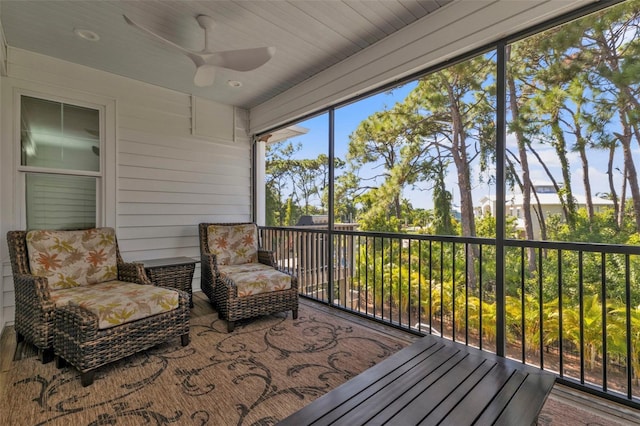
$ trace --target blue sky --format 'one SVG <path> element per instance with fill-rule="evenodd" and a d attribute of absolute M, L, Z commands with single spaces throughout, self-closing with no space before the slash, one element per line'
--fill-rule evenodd
<path fill-rule="evenodd" d="M 337 109 L 335 113 L 335 132 L 336 156 L 345 159 L 347 153 L 350 134 L 356 129 L 360 122 L 376 112 L 392 107 L 395 103 L 403 100 L 414 87 L 416 83 L 412 82 L 389 92 L 383 92 Z M 310 130 L 309 132 L 290 140 L 295 143 L 302 142 L 302 149 L 295 157 L 300 158 L 314 158 L 323 153 L 328 154 L 328 114 L 324 114 L 297 124 Z M 588 153 L 590 168 L 589 172 L 593 195 L 604 192 L 609 192 L 608 182 L 606 173 L 607 153 L 591 149 Z M 557 181 L 561 184 L 561 173 L 559 160 L 553 148 L 547 145 L 535 144 L 536 149 L 545 163 L 552 171 Z M 427 190 L 413 190 L 406 187 L 404 194 L 415 208 L 432 208 L 431 192 Z M 578 153 L 570 151 L 569 156 L 570 163 L 573 168 L 572 173 L 573 190 L 575 194 L 583 194 L 582 175 Z M 484 196 L 495 195 L 495 188 L 480 181 L 479 170 L 471 174 L 474 185 L 473 194 L 474 205 Z M 543 169 L 531 154 L 529 158 L 533 181 L 537 183 L 548 183 L 549 180 Z M 451 167 L 447 179 L 447 188 L 452 192 L 454 206 L 459 205 L 459 195 L 455 170 Z M 514 135 L 507 135 L 507 147 L 516 150 Z M 376 170 L 363 169 L 360 177 L 369 177 L 376 173 Z M 638 160 L 636 164 L 640 163 L 640 147 L 634 142 L 634 155 Z M 615 177 L 617 189 L 621 187 L 621 174 Z M 616 163 L 621 169 L 622 155 L 620 151 Z"/>

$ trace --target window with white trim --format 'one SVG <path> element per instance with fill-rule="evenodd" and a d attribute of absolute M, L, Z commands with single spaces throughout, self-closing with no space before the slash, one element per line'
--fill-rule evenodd
<path fill-rule="evenodd" d="M 100 150 L 101 152 L 103 110 L 99 107 L 72 104 L 56 100 L 20 95 L 20 171 L 24 173 L 26 229 L 68 229 L 94 227 L 99 221 L 98 215 L 100 200 L 102 172 Z"/>

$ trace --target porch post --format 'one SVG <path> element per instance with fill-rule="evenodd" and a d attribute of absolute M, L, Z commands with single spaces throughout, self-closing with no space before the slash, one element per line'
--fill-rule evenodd
<path fill-rule="evenodd" d="M 496 97 L 497 108 L 496 113 L 496 207 L 495 211 L 496 229 L 496 355 L 505 356 L 506 340 L 505 286 L 504 275 L 505 262 L 504 258 L 505 250 L 505 173 L 506 117 L 506 68 L 505 57 L 506 45 L 504 41 L 497 44 Z"/>
<path fill-rule="evenodd" d="M 266 202 L 265 179 L 266 169 L 265 162 L 267 138 L 258 138 L 254 140 L 253 147 L 253 166 L 254 170 L 253 177 L 253 219 L 257 224 L 259 226 L 266 226 Z"/>
<path fill-rule="evenodd" d="M 328 117 L 329 121 L 328 126 L 328 156 L 329 166 L 328 177 L 329 185 L 327 209 L 328 207 L 328 261 L 329 265 L 328 272 L 328 300 L 330 305 L 333 305 L 334 299 L 334 272 L 336 257 L 334 254 L 334 223 L 335 219 L 334 208 L 334 188 L 335 172 L 334 167 L 335 163 L 334 159 L 335 155 L 335 144 L 334 129 L 335 109 L 330 107 Z"/>

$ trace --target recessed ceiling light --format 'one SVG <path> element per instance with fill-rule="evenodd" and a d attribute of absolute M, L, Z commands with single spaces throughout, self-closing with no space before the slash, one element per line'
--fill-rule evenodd
<path fill-rule="evenodd" d="M 227 83 L 230 87 L 237 88 L 241 87 L 242 85 L 243 84 L 239 81 L 233 80 L 228 80 Z"/>
<path fill-rule="evenodd" d="M 100 40 L 100 36 L 96 33 L 90 30 L 77 28 L 73 31 L 76 36 L 77 36 L 85 40 L 92 41 L 96 41 Z"/>

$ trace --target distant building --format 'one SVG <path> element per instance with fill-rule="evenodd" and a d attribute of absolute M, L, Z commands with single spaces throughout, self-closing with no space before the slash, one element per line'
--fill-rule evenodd
<path fill-rule="evenodd" d="M 537 195 L 541 207 L 542 213 L 545 219 L 551 215 L 558 214 L 562 215 L 562 207 L 560 199 L 554 186 L 549 184 L 538 184 L 533 187 Z M 523 235 L 525 231 L 524 220 L 523 195 L 519 193 L 517 194 L 507 194 L 506 198 L 505 213 L 506 217 L 517 217 L 516 230 Z M 474 208 L 475 214 L 480 216 L 485 214 L 496 215 L 496 196 L 486 196 L 479 200 L 479 205 Z M 535 196 L 532 193 L 531 202 L 531 213 L 534 238 L 538 240 L 541 236 L 539 218 L 534 210 L 539 206 Z M 613 201 L 597 197 L 592 197 L 594 212 L 598 213 L 607 208 L 613 207 Z M 578 208 L 586 208 L 586 197 L 582 195 L 573 195 Z"/>

